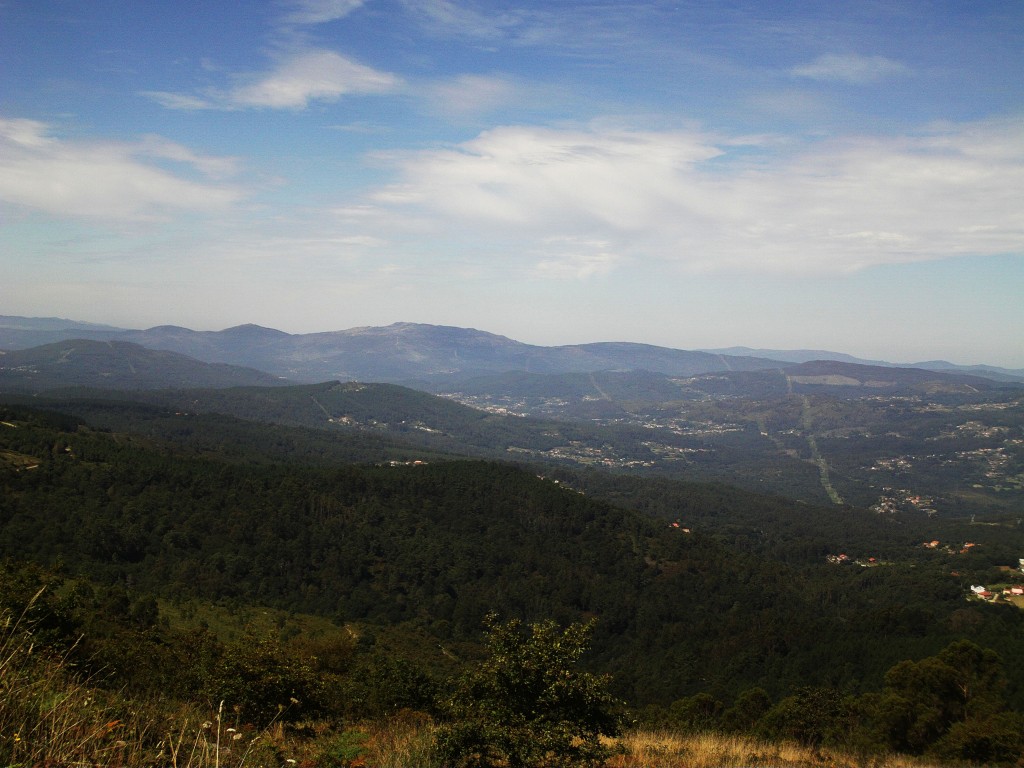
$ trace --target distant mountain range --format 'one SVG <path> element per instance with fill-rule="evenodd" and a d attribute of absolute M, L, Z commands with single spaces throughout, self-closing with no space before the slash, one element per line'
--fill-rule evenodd
<path fill-rule="evenodd" d="M 690 376 L 712 371 L 755 370 L 778 367 L 778 361 L 680 350 L 634 343 L 603 343 L 550 347 L 531 345 L 473 329 L 405 323 L 310 334 L 291 334 L 254 325 L 243 325 L 217 332 L 199 332 L 177 326 L 160 326 L 144 330 L 122 330 L 68 321 L 62 329 L 57 319 L 0 318 L 0 349 L 18 350 L 73 339 L 130 342 L 149 349 L 176 352 L 207 363 L 222 363 L 258 369 L 300 384 L 332 380 L 350 380 L 445 385 L 486 374 L 518 370 L 539 373 L 587 372 L 605 370 L 646 370 L 673 375 Z"/>
<path fill-rule="evenodd" d="M 758 349 L 740 346 L 726 348 L 700 350 L 714 354 L 759 357 L 793 363 L 802 363 L 823 360 L 828 360 L 872 366 L 910 368 L 967 373 L 1002 381 L 1015 381 L 1024 379 L 1024 369 L 1009 369 L 987 365 L 976 365 L 964 366 L 941 360 L 925 361 L 909 363 L 896 363 L 885 361 L 862 359 L 847 354 L 823 350 L 794 350 Z"/>
<path fill-rule="evenodd" d="M 475 329 L 407 323 L 296 335 L 251 324 L 214 332 L 195 331 L 178 326 L 159 326 L 144 330 L 129 330 L 53 318 L 0 317 L 0 349 L 10 350 L 0 361 L 8 385 L 15 371 L 25 383 L 29 366 L 36 365 L 36 381 L 42 381 L 42 358 L 26 363 L 18 352 L 77 339 L 108 343 L 106 347 L 77 347 L 79 353 L 97 361 L 111 355 L 107 369 L 93 371 L 98 380 L 67 379 L 68 365 L 51 370 L 52 376 L 64 377 L 64 385 L 153 387 L 149 382 L 129 384 L 124 372 L 148 367 L 155 380 L 158 367 L 170 365 L 174 359 L 146 357 L 139 350 L 115 344 L 128 343 L 150 350 L 182 355 L 204 364 L 241 367 L 249 370 L 201 369 L 193 364 L 173 373 L 165 386 L 219 386 L 318 382 L 335 380 L 399 383 L 433 391 L 452 390 L 476 378 L 515 371 L 533 374 L 565 374 L 607 371 L 645 371 L 676 377 L 692 377 L 710 373 L 772 371 L 820 357 L 847 363 L 892 368 L 892 364 L 860 360 L 839 353 L 771 350 L 761 355 L 745 348 L 709 351 L 687 351 L 637 343 L 611 342 L 547 347 L 532 345 Z M 992 380 L 1024 381 L 1024 372 L 980 366 L 970 368 L 935 362 L 929 370 L 953 374 L 968 373 Z M 57 346 L 38 354 L 55 355 L 54 366 L 68 348 Z"/>

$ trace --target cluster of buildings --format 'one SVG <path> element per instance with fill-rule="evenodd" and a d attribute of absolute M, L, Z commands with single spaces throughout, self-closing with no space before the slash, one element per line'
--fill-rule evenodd
<path fill-rule="evenodd" d="M 958 547 L 947 545 L 941 550 L 950 554 L 967 554 L 978 545 L 973 542 L 966 542 Z M 932 541 L 923 542 L 921 546 L 927 549 L 940 549 L 940 540 L 930 540 Z"/>
<path fill-rule="evenodd" d="M 903 510 L 911 510 L 923 512 L 929 515 L 936 514 L 934 498 L 919 494 L 907 489 L 898 489 L 883 487 L 881 496 L 878 502 L 871 507 L 872 511 L 882 514 L 890 514 Z"/>
<path fill-rule="evenodd" d="M 826 556 L 826 561 L 832 564 L 837 564 L 853 563 L 865 567 L 879 565 L 879 561 L 874 557 L 870 557 L 865 560 L 855 560 L 843 552 L 839 554 L 830 554 Z"/>
<path fill-rule="evenodd" d="M 996 591 L 991 591 L 982 585 L 973 585 L 970 589 L 975 596 L 983 600 L 990 601 L 995 601 L 1001 598 L 1006 599 L 1015 597 L 1024 598 L 1024 586 L 1008 586 Z"/>

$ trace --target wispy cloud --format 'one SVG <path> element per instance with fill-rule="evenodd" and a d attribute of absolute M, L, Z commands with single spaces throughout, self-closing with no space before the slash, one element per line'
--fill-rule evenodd
<path fill-rule="evenodd" d="M 288 109 L 305 109 L 312 101 L 333 102 L 347 95 L 388 93 L 397 89 L 402 82 L 397 76 L 368 67 L 333 51 L 318 49 L 311 49 L 293 53 L 283 58 L 273 70 L 264 73 L 238 76 L 236 86 L 227 90 L 212 90 L 196 95 L 149 91 L 142 94 L 170 109 L 186 110 L 217 109 L 231 110 L 253 108 Z"/>
<path fill-rule="evenodd" d="M 276 58 L 276 65 L 264 72 L 238 73 L 231 77 L 231 84 L 220 88 L 208 88 L 192 93 L 149 90 L 139 94 L 169 109 L 184 111 L 213 110 L 272 109 L 303 110 L 313 102 L 334 102 L 347 95 L 389 93 L 401 85 L 401 79 L 393 74 L 376 70 L 335 51 L 310 45 L 304 28 L 342 19 L 364 6 L 365 0 L 284 0 L 282 5 L 290 10 L 277 18 L 274 34 L 281 54 Z"/>
<path fill-rule="evenodd" d="M 566 130 L 520 126 L 497 128 L 455 148 L 393 156 L 401 181 L 377 192 L 376 203 L 397 217 L 433 218 L 438 229 L 510 238 L 549 274 L 580 273 L 580 265 L 604 263 L 611 270 L 620 257 L 637 264 L 672 264 L 685 269 L 838 273 L 878 264 L 933 260 L 960 255 L 990 255 L 1024 250 L 1024 211 L 1019 204 L 1019 190 L 1024 188 L 1024 123 L 1004 121 L 934 127 L 919 134 L 893 137 L 856 137 L 782 148 L 768 142 L 684 132 L 647 132 L 610 129 Z M 602 263 L 599 254 L 617 254 Z"/>
<path fill-rule="evenodd" d="M 900 62 L 881 56 L 864 56 L 853 54 L 825 54 L 811 62 L 794 67 L 789 71 L 794 76 L 822 81 L 838 81 L 858 85 L 863 85 L 910 73 L 909 68 Z"/>
<path fill-rule="evenodd" d="M 510 12 L 492 13 L 477 9 L 465 3 L 457 3 L 450 0 L 404 0 L 404 4 L 408 12 L 414 16 L 425 29 L 436 34 L 451 35 L 482 40 L 492 40 L 503 37 L 512 29 L 518 26 L 522 20 L 518 14 Z"/>
<path fill-rule="evenodd" d="M 477 75 L 462 75 L 453 79 L 434 83 L 426 88 L 426 94 L 436 105 L 446 113 L 467 114 L 481 114 L 506 105 L 517 96 L 520 90 L 518 86 L 506 78 Z"/>
<path fill-rule="evenodd" d="M 297 0 L 290 4 L 294 8 L 284 17 L 285 23 L 300 24 L 320 24 L 343 18 L 347 16 L 364 5 L 364 0 Z"/>
<path fill-rule="evenodd" d="M 532 267 L 535 276 L 547 279 L 568 279 L 583 280 L 608 274 L 622 262 L 622 258 L 609 250 L 610 244 L 604 241 L 588 240 L 580 240 L 572 238 L 554 238 L 545 244 L 548 252 Z"/>
<path fill-rule="evenodd" d="M 236 171 L 234 159 L 200 155 L 183 146 L 155 136 L 133 143 L 65 141 L 52 137 L 47 124 L 23 119 L 0 119 L 0 201 L 61 216 L 88 217 L 112 220 L 159 220 L 173 212 L 221 209 L 241 199 L 245 193 L 241 187 L 211 182 L 209 178 L 222 179 Z"/>
<path fill-rule="evenodd" d="M 232 157 L 211 156 L 199 154 L 185 146 L 156 135 L 148 135 L 134 145 L 136 155 L 175 162 L 195 169 L 204 175 L 214 179 L 223 179 L 237 175 L 240 169 L 239 159 Z"/>
<path fill-rule="evenodd" d="M 454 149 L 411 154 L 397 158 L 404 181 L 401 185 L 380 191 L 384 197 L 422 204 L 455 216 L 514 226 L 525 224 L 546 226 L 599 224 L 619 231 L 646 227 L 649 210 L 661 204 L 673 208 L 671 199 L 679 190 L 674 180 L 694 163 L 722 154 L 701 136 L 679 133 L 656 133 L 611 131 L 562 130 L 524 126 L 507 126 L 488 131 Z"/>
<path fill-rule="evenodd" d="M 162 91 L 141 91 L 139 95 L 151 99 L 167 109 L 186 111 L 212 109 L 216 107 L 216 103 L 214 99 L 199 96 Z"/>

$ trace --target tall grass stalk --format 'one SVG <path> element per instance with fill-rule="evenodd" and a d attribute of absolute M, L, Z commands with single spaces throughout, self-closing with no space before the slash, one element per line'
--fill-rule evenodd
<path fill-rule="evenodd" d="M 40 589 L 17 618 L 8 613 L 0 617 L 0 762 L 4 765 L 87 762 L 106 765 L 122 765 L 134 756 L 122 734 L 126 726 L 121 717 L 91 690 L 76 679 L 67 660 L 68 654 L 56 655 L 35 645 L 26 617 L 44 591 Z"/>
<path fill-rule="evenodd" d="M 105 691 L 81 679 L 68 659 L 74 647 L 59 654 L 40 646 L 34 639 L 29 614 L 45 590 L 39 590 L 16 618 L 10 611 L 0 614 L 0 766 L 84 765 L 114 767 L 166 764 L 168 756 L 174 768 L 221 768 L 222 748 L 211 749 L 203 730 L 197 729 L 190 756 L 182 763 L 182 750 L 186 735 L 184 729 L 175 741 L 158 737 L 174 719 L 162 702 L 135 702 L 116 692 Z"/>

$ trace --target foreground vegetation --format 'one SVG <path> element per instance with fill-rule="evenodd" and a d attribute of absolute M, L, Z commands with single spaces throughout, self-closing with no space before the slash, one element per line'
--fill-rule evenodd
<path fill-rule="evenodd" d="M 426 714 L 407 711 L 346 727 L 327 721 L 291 723 L 276 720 L 259 729 L 225 712 L 223 703 L 214 711 L 199 706 L 123 699 L 78 681 L 75 674 L 59 659 L 39 654 L 8 622 L 0 651 L 0 758 L 8 766 L 172 766 L 176 768 L 230 768 L 246 766 L 369 766 L 379 768 L 431 768 L 452 765 L 438 748 L 438 725 Z M 608 768 L 735 768 L 754 765 L 775 768 L 826 766 L 837 768 L 922 768 L 934 763 L 918 758 L 880 753 L 870 756 L 790 741 L 769 741 L 751 736 L 708 732 L 692 733 L 631 728 L 618 738 L 601 742 Z"/>
<path fill-rule="evenodd" d="M 592 625 L 574 624 L 562 630 L 550 620 L 525 626 L 489 617 L 480 656 L 463 664 L 447 678 L 437 678 L 407 662 L 381 653 L 332 671 L 329 656 L 339 646 L 321 641 L 317 658 L 309 639 L 289 645 L 250 636 L 240 643 L 224 644 L 192 634 L 168 635 L 167 656 L 146 661 L 150 669 L 117 674 L 98 663 L 105 656 L 136 665 L 156 649 L 131 626 L 106 624 L 100 643 L 80 633 L 84 625 L 67 600 L 82 585 L 37 586 L 49 576 L 36 568 L 6 563 L 0 577 L 5 588 L 0 603 L 0 763 L 9 766 L 290 766 L 415 766 L 453 768 L 569 766 L 725 768 L 744 765 L 785 766 L 1018 765 L 1024 760 L 1024 717 L 1007 706 L 1003 663 L 996 654 L 966 641 L 955 642 L 935 656 L 894 665 L 879 691 L 851 697 L 833 689 L 802 688 L 774 703 L 762 689 L 747 690 L 727 706 L 706 693 L 680 699 L 668 706 L 631 710 L 609 693 L 609 679 L 580 667 Z M 110 614 L 91 613 L 93 632 L 101 631 Z M 20 613 L 10 608 L 34 589 Z"/>

